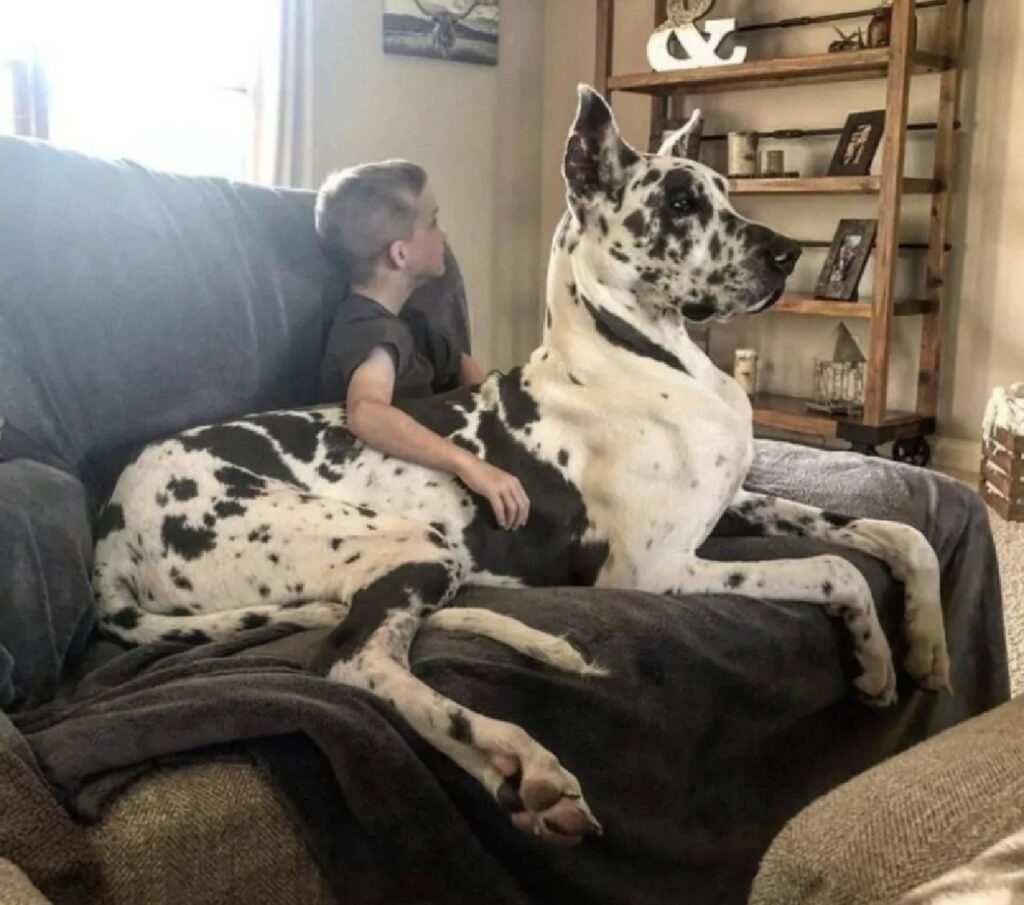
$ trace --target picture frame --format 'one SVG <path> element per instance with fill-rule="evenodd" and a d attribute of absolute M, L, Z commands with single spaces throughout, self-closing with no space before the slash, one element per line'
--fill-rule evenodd
<path fill-rule="evenodd" d="M 828 170 L 828 176 L 865 176 L 869 174 L 885 129 L 885 110 L 876 110 L 849 114 Z"/>
<path fill-rule="evenodd" d="M 845 219 L 839 222 L 816 286 L 815 295 L 817 299 L 852 301 L 857 298 L 859 284 L 876 238 L 878 221 Z"/>
<path fill-rule="evenodd" d="M 424 57 L 439 60 L 496 66 L 498 61 L 500 19 L 499 0 L 384 0 L 383 27 L 383 49 L 385 53 Z"/>

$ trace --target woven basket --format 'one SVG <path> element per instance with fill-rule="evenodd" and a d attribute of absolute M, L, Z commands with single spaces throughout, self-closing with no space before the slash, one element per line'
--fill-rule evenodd
<path fill-rule="evenodd" d="M 984 500 L 1007 521 L 1024 522 L 1024 436 L 1015 435 L 1002 428 L 996 428 L 992 439 L 984 441 L 979 490 Z"/>

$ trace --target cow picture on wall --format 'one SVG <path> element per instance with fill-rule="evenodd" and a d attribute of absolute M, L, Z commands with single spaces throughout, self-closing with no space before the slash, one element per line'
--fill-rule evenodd
<path fill-rule="evenodd" d="M 499 0 L 384 0 L 383 33 L 383 47 L 385 52 L 488 65 L 497 65 L 500 11 Z"/>

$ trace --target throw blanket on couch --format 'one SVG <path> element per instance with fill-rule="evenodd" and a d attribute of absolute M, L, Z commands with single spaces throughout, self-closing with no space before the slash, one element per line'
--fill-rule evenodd
<path fill-rule="evenodd" d="M 83 819 L 97 816 L 125 782 L 162 757 L 245 741 L 278 782 L 340 901 L 697 903 L 744 903 L 761 854 L 785 821 L 813 798 L 891 754 L 1009 697 L 998 573 L 984 506 L 968 488 L 941 476 L 876 460 L 763 442 L 747 486 L 855 515 L 897 518 L 923 529 L 939 555 L 956 694 L 935 698 L 903 682 L 898 706 L 879 712 L 859 704 L 849 691 L 853 666 L 842 627 L 813 606 L 762 604 L 730 596 L 670 599 L 640 593 L 589 589 L 467 590 L 455 605 L 486 606 L 548 631 L 560 632 L 612 670 L 611 679 L 584 680 L 545 669 L 488 640 L 425 631 L 411 652 L 414 673 L 452 699 L 492 716 L 519 723 L 577 774 L 606 835 L 572 850 L 547 848 L 517 832 L 476 783 L 410 732 L 379 702 L 353 689 L 333 685 L 301 670 L 323 633 L 259 629 L 231 641 L 190 650 L 166 644 L 122 653 L 83 678 L 73 698 L 15 718 L 61 801 Z M 801 540 L 720 537 L 708 542 L 706 555 L 737 560 L 812 555 L 830 548 Z M 892 640 L 901 616 L 901 592 L 880 562 L 845 552 L 865 573 L 879 603 L 880 616 Z"/>

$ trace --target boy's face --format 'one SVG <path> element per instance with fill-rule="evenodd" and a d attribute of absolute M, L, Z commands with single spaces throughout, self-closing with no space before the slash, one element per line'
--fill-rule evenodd
<path fill-rule="evenodd" d="M 445 271 L 444 246 L 446 235 L 439 223 L 439 211 L 436 196 L 428 183 L 424 188 L 415 204 L 417 213 L 412 237 L 402 243 L 405 255 L 404 269 L 414 278 L 425 280 L 443 275 Z"/>

